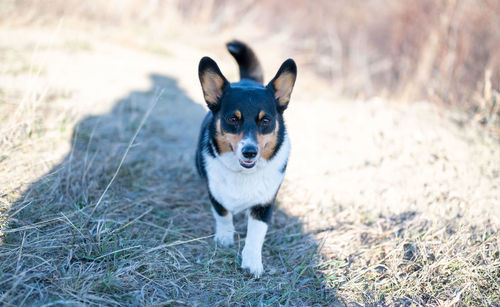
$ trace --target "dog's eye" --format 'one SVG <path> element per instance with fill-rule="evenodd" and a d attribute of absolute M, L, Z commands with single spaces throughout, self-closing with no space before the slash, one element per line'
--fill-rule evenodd
<path fill-rule="evenodd" d="M 270 123 L 270 119 L 266 117 L 264 117 L 263 119 L 262 117 L 261 124 L 266 125 L 268 125 Z"/>
<path fill-rule="evenodd" d="M 229 123 L 234 124 L 238 123 L 239 121 L 237 117 L 236 116 L 232 116 L 227 119 Z"/>

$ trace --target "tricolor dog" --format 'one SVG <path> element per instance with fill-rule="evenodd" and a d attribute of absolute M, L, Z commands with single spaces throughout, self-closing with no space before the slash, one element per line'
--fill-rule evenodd
<path fill-rule="evenodd" d="M 261 251 L 271 215 L 274 201 L 285 174 L 290 148 L 290 144 L 282 114 L 288 105 L 296 78 L 297 70 L 295 62 L 291 59 L 286 60 L 281 66 L 276 75 L 266 87 L 262 84 L 263 76 L 260 64 L 252 50 L 242 42 L 234 41 L 227 44 L 227 48 L 239 65 L 241 81 L 233 83 L 228 82 L 214 61 L 208 57 L 202 58 L 199 64 L 199 77 L 205 100 L 210 110 L 202 123 L 196 155 L 196 164 L 199 174 L 206 179 L 216 225 L 215 241 L 223 246 L 228 246 L 234 243 L 233 214 L 244 211 L 248 213 L 247 235 L 242 253 L 242 268 L 247 269 L 258 278 L 263 272 Z"/>

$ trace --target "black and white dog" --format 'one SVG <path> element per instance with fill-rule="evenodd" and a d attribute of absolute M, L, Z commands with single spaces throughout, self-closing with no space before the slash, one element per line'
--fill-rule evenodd
<path fill-rule="evenodd" d="M 209 57 L 202 58 L 199 64 L 199 76 L 205 100 L 210 110 L 202 123 L 196 157 L 196 164 L 199 174 L 207 180 L 209 194 L 216 223 L 215 241 L 225 247 L 234 243 L 234 228 L 232 218 L 233 214 L 246 210 L 248 214 L 248 224 L 246 240 L 242 255 L 242 268 L 247 269 L 258 278 L 263 272 L 261 251 L 271 215 L 274 201 L 285 174 L 290 149 L 290 145 L 283 118 L 283 112 L 287 108 L 296 78 L 297 70 L 295 62 L 291 59 L 286 60 L 281 66 L 275 77 L 266 86 L 262 85 L 263 77 L 261 66 L 252 50 L 240 41 L 233 41 L 227 44 L 227 48 L 238 62 L 241 82 L 229 83 L 223 75 L 215 62 Z"/>

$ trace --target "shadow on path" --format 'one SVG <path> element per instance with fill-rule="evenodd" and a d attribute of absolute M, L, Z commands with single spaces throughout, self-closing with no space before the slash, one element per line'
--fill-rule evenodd
<path fill-rule="evenodd" d="M 194 172 L 193 157 L 199 126 L 206 111 L 202 106 L 189 99 L 170 76 L 151 75 L 152 88 L 144 92 L 132 92 L 117 102 L 108 114 L 86 117 L 75 127 L 71 151 L 63 161 L 30 187 L 9 212 L 10 223 L 5 232 L 4 242 L 0 247 L 0 300 L 7 305 L 58 303 L 64 305 L 94 304 L 105 305 L 191 304 L 210 305 L 229 304 L 254 305 L 258 303 L 304 305 L 333 303 L 329 293 L 322 287 L 320 277 L 314 270 L 317 244 L 304 232 L 298 220 L 277 209 L 265 243 L 263 258 L 266 272 L 263 278 L 256 280 L 240 269 L 240 256 L 246 224 L 244 216 L 236 216 L 237 245 L 228 249 L 217 248 L 212 242 L 213 222 L 204 183 Z M 157 100 L 148 118 L 144 116 Z M 138 130 L 134 143 L 129 144 Z"/>

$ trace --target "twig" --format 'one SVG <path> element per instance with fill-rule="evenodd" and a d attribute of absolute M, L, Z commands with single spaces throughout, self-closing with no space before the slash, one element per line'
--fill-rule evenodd
<path fill-rule="evenodd" d="M 168 244 L 163 244 L 145 251 L 145 253 L 149 253 L 157 250 L 160 249 L 183 244 L 195 241 L 197 241 L 209 238 L 215 236 L 213 235 L 208 235 L 210 236 L 199 237 L 194 239 L 183 241 L 178 241 Z"/>
<path fill-rule="evenodd" d="M 87 220 L 87 221 L 82 225 L 86 227 L 90 221 L 90 220 L 101 203 L 105 195 L 116 178 L 135 140 L 142 128 L 153 109 L 156 105 L 160 96 L 163 94 L 164 90 L 163 88 L 158 95 L 154 99 L 152 103 L 143 117 L 139 125 L 130 141 L 114 174 L 103 192 L 95 205 Z"/>

